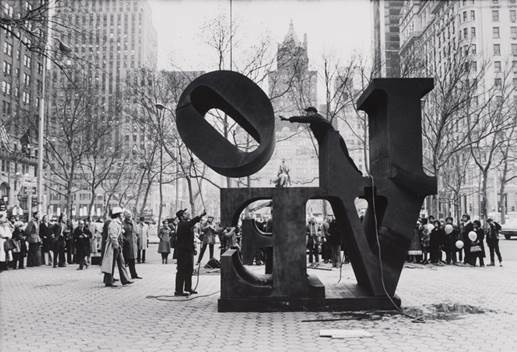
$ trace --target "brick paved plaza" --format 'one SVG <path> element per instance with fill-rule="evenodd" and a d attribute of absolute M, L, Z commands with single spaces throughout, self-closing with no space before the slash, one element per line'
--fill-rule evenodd
<path fill-rule="evenodd" d="M 150 263 L 137 265 L 138 273 L 145 278 L 127 287 L 103 288 L 99 267 L 90 267 L 84 271 L 76 271 L 76 265 L 58 269 L 43 267 L 0 273 L 0 351 L 267 351 L 483 351 L 517 351 L 517 279 L 517 241 L 501 240 L 502 252 L 508 259 L 503 267 L 472 268 L 468 267 L 416 267 L 404 269 L 397 292 L 409 313 L 419 309 L 429 311 L 430 305 L 443 303 L 471 305 L 486 311 L 479 314 L 466 314 L 442 320 L 432 318 L 423 323 L 414 322 L 409 318 L 398 315 L 384 315 L 300 312 L 292 313 L 217 313 L 217 295 L 201 296 L 219 291 L 219 274 L 201 275 L 198 290 L 201 298 L 182 302 L 166 297 L 161 301 L 147 296 L 172 295 L 175 264 L 161 265 L 157 254 L 152 254 Z M 331 339 L 319 337 L 319 329 L 364 329 L 374 336 L 370 338 Z M 316 270 L 316 274 L 325 282 L 332 283 L 338 280 L 339 271 Z M 354 278 L 348 264 L 343 271 L 343 279 Z M 346 318 L 340 321 L 302 322 L 306 320 Z"/>

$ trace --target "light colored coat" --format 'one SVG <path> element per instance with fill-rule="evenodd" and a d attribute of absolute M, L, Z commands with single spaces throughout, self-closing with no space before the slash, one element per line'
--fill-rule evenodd
<path fill-rule="evenodd" d="M 143 222 L 140 222 L 140 223 L 136 225 L 136 227 L 135 231 L 137 235 L 138 239 L 138 250 L 140 250 L 148 248 L 149 228 L 149 226 Z"/>
<path fill-rule="evenodd" d="M 114 252 L 115 249 L 120 249 L 120 244 L 119 239 L 123 232 L 122 229 L 122 225 L 120 219 L 117 218 L 111 221 L 108 227 L 108 235 L 107 239 L 103 258 L 101 266 L 101 272 L 109 274 L 113 274 L 113 270 Z"/>

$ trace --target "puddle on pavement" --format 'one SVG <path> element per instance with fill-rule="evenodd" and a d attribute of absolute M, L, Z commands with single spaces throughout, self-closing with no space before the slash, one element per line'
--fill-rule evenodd
<path fill-rule="evenodd" d="M 349 312 L 332 312 L 333 318 L 320 320 L 324 321 L 342 320 L 365 321 L 376 321 L 394 318 L 413 318 L 413 322 L 438 321 L 451 321 L 461 319 L 470 314 L 479 314 L 492 313 L 497 312 L 493 310 L 471 305 L 443 303 L 427 305 L 420 307 L 405 307 L 403 310 L 405 315 L 401 315 L 398 311 L 371 311 Z"/>

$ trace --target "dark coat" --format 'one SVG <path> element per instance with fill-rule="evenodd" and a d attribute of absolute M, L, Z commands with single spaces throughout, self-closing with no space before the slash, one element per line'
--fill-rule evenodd
<path fill-rule="evenodd" d="M 136 259 L 137 255 L 138 245 L 138 240 L 136 234 L 134 231 L 133 221 L 125 221 L 122 223 L 123 229 L 124 242 L 123 249 L 123 255 L 126 260 Z"/>
<path fill-rule="evenodd" d="M 85 227 L 81 230 L 80 227 L 77 227 L 74 232 L 74 239 L 76 243 L 76 247 L 77 251 L 80 255 L 86 255 L 91 252 L 90 251 L 90 240 L 92 236 L 91 232 Z"/>
<path fill-rule="evenodd" d="M 188 220 L 182 220 L 178 223 L 176 232 L 177 236 L 177 240 L 175 250 L 185 253 L 194 253 L 195 248 L 194 241 L 194 235 L 193 228 L 195 224 L 201 220 L 201 216 L 197 216 L 192 219 L 187 221 Z"/>

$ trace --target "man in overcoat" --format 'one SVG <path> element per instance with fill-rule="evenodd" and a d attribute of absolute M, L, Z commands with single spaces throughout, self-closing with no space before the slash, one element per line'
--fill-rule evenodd
<path fill-rule="evenodd" d="M 137 274 L 135 266 L 135 260 L 137 256 L 138 249 L 137 236 L 135 232 L 131 212 L 127 211 L 124 212 L 123 233 L 124 240 L 123 249 L 124 259 L 128 266 L 132 279 L 141 279 L 141 277 Z"/>
<path fill-rule="evenodd" d="M 202 217 L 206 215 L 206 211 L 190 220 L 190 215 L 189 210 L 185 209 L 177 212 L 176 215 L 179 220 L 177 227 L 177 239 L 175 251 L 177 254 L 177 270 L 175 284 L 176 284 L 174 296 L 187 296 L 190 294 L 196 294 L 197 292 L 192 289 L 192 280 L 194 257 L 194 248 L 195 250 L 193 227 L 200 221 Z"/>
<path fill-rule="evenodd" d="M 113 279 L 115 264 L 117 264 L 121 283 L 124 285 L 134 283 L 129 280 L 129 276 L 126 270 L 121 248 L 123 241 L 122 214 L 123 210 L 119 207 L 114 207 L 112 211 L 111 220 L 108 225 L 106 230 L 107 230 L 106 242 L 104 248 L 103 257 L 101 267 L 101 271 L 105 274 L 104 278 L 104 282 L 107 287 L 112 287 L 116 286 Z"/>

